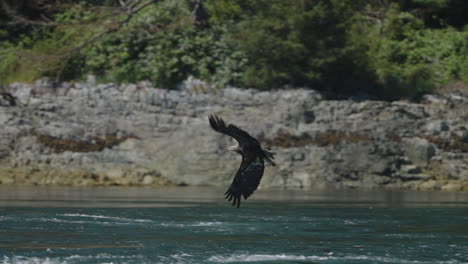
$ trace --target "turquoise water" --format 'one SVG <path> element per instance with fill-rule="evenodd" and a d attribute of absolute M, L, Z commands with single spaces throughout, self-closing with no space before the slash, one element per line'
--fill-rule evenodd
<path fill-rule="evenodd" d="M 131 188 L 22 188 L 0 187 L 0 263 L 351 263 L 468 263 L 468 193 L 327 191 L 259 191 L 237 210 L 222 200 L 223 189 L 201 188 L 179 188 L 157 189 Z"/>

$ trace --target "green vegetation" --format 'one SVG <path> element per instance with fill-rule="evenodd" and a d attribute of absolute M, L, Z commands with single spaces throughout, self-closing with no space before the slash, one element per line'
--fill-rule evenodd
<path fill-rule="evenodd" d="M 435 88 L 441 87 L 450 82 L 456 80 L 468 81 L 468 73 L 466 69 L 468 65 L 468 27 L 462 27 L 458 29 L 449 25 L 440 17 L 440 23 L 432 28 L 427 26 L 424 20 L 414 15 L 415 11 L 402 11 L 400 5 L 394 3 L 385 8 L 377 9 L 369 5 L 360 13 L 355 15 L 350 32 L 350 43 L 363 57 L 362 61 L 367 61 L 367 67 L 377 80 L 373 86 L 385 95 L 408 95 L 430 91 Z M 434 4 L 433 8 L 449 1 L 424 1 L 420 0 L 413 2 L 430 5 Z M 381 17 L 378 21 L 376 17 Z"/>
<path fill-rule="evenodd" d="M 0 83 L 19 81 L 32 81 L 44 76 L 59 80 L 78 80 L 89 74 L 95 74 L 100 81 L 134 82 L 140 80 L 149 80 L 158 87 L 171 89 L 191 75 L 221 88 L 227 85 L 265 89 L 292 87 L 312 87 L 332 95 L 343 94 L 368 93 L 388 97 L 409 96 L 434 90 L 456 81 L 468 82 L 468 2 L 461 0 L 359 0 L 353 1 L 331 0 L 173 0 L 148 1 L 138 0 L 116 1 L 67 1 L 5 1 L 0 7 Z"/>

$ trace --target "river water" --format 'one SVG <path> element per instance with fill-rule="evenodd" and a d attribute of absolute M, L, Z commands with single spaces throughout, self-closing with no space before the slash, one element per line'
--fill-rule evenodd
<path fill-rule="evenodd" d="M 224 189 L 195 187 L 161 188 L 94 188 L 22 187 L 0 186 L 0 264 L 13 263 L 468 263 L 468 193 L 380 191 L 330 190 L 289 191 L 283 190 L 259 190 L 238 209 L 223 201 Z"/>

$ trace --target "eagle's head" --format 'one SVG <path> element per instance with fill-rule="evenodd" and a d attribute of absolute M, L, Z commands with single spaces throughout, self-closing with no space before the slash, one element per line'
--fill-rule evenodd
<path fill-rule="evenodd" d="M 242 155 L 242 149 L 239 145 L 235 145 L 233 146 L 229 146 L 227 149 L 227 150 L 235 152 L 241 155 Z"/>

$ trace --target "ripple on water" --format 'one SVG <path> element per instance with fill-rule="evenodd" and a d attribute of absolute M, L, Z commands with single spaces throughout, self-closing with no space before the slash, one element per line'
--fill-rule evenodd
<path fill-rule="evenodd" d="M 129 222 L 153 222 L 152 220 L 146 219 L 136 219 L 120 217 L 108 216 L 101 215 L 97 215 L 77 214 L 58 214 L 58 216 L 75 217 L 84 218 L 103 219 L 118 221 Z"/>
<path fill-rule="evenodd" d="M 161 226 L 168 227 L 178 227 L 182 228 L 187 227 L 204 227 L 219 226 L 223 225 L 223 222 L 208 222 L 201 221 L 197 222 L 189 222 L 185 223 L 175 222 L 164 222 L 160 224 Z"/>
<path fill-rule="evenodd" d="M 104 254 L 90 255 L 73 255 L 66 257 L 46 257 L 42 258 L 38 257 L 14 256 L 12 257 L 3 256 L 3 258 L 0 258 L 0 263 L 5 264 L 67 264 L 93 262 L 99 261 L 97 262 L 102 263 L 112 263 L 115 261 L 127 263 L 148 263 L 142 255 L 132 255 L 126 256 L 118 255 L 114 255 L 103 253 Z"/>
<path fill-rule="evenodd" d="M 323 256 L 325 257 L 313 256 L 294 255 L 278 254 L 238 254 L 234 255 L 226 256 L 217 255 L 210 257 L 208 261 L 220 263 L 246 262 L 274 261 L 301 260 L 326 260 L 330 257 Z"/>
<path fill-rule="evenodd" d="M 250 254 L 216 255 L 212 256 L 204 261 L 208 263 L 248 263 L 252 262 L 269 263 L 282 263 L 282 261 L 295 261 L 307 263 L 311 261 L 318 263 L 340 262 L 341 263 L 390 263 L 413 264 L 431 264 L 435 262 L 431 261 L 422 261 L 380 256 L 356 255 L 335 256 L 331 253 L 321 256 L 310 255 L 312 256 L 281 254 Z M 173 254 L 167 257 L 161 256 L 151 260 L 142 255 L 114 255 L 103 253 L 95 255 L 73 255 L 66 257 L 43 257 L 45 258 L 36 257 L 16 256 L 10 257 L 4 256 L 0 259 L 0 263 L 5 264 L 67 264 L 92 262 L 105 263 L 173 263 L 200 263 L 193 259 L 193 255 L 184 253 Z M 452 264 L 467 263 L 454 260 L 436 262 L 439 264 Z"/>
<path fill-rule="evenodd" d="M 59 223 L 68 224 L 86 224 L 109 225 L 128 225 L 146 223 L 151 223 L 155 221 L 144 219 L 136 219 L 119 217 L 99 215 L 74 214 L 56 214 L 55 217 L 35 217 L 24 219 L 24 221 L 47 222 Z"/>
<path fill-rule="evenodd" d="M 409 260 L 397 258 L 377 256 L 357 255 L 333 256 L 333 253 L 329 253 L 324 256 L 309 256 L 299 255 L 277 254 L 236 254 L 227 256 L 217 255 L 208 258 L 208 262 L 225 263 L 234 263 L 257 262 L 276 262 L 280 263 L 280 261 L 304 261 L 304 263 L 308 263 L 308 261 L 314 261 L 318 263 L 327 263 L 330 261 L 337 261 L 345 263 L 352 261 L 354 263 L 390 263 L 413 264 L 431 264 L 435 262 L 431 261 L 427 261 Z M 454 260 L 436 262 L 439 264 L 455 264 L 464 263 Z"/>

